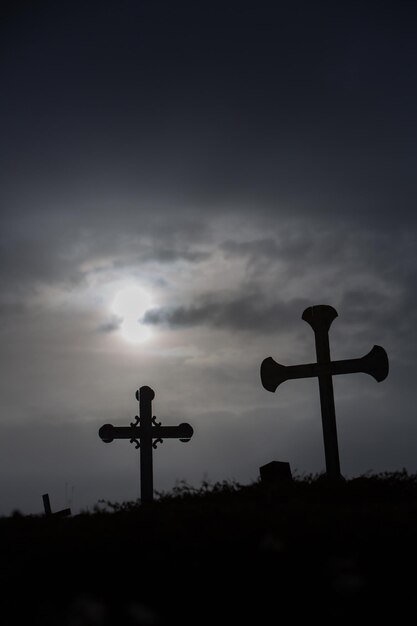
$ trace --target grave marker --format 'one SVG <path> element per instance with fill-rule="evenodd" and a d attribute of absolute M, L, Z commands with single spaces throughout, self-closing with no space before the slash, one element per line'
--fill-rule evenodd
<path fill-rule="evenodd" d="M 336 425 L 335 409 L 332 376 L 334 375 L 361 372 L 371 375 L 379 382 L 383 381 L 388 375 L 389 367 L 387 354 L 382 347 L 375 345 L 369 353 L 361 358 L 336 361 L 331 361 L 328 335 L 331 324 L 338 314 L 333 307 L 326 305 L 317 305 L 306 309 L 303 313 L 302 317 L 313 329 L 315 336 L 317 363 L 292 366 L 284 366 L 277 363 L 271 357 L 265 358 L 261 365 L 261 378 L 262 384 L 267 391 L 275 392 L 279 384 L 287 380 L 310 377 L 318 377 L 320 397 L 327 477 L 336 480 L 341 478 Z"/>
<path fill-rule="evenodd" d="M 63 517 L 71 515 L 71 509 L 69 508 L 64 509 L 60 511 L 53 513 L 51 507 L 50 503 L 49 494 L 45 494 L 42 496 L 44 507 L 45 514 L 48 518 L 50 516 Z"/>
<path fill-rule="evenodd" d="M 156 395 L 149 386 L 143 386 L 135 393 L 139 403 L 139 416 L 134 417 L 136 421 L 131 423 L 129 427 L 114 426 L 110 424 L 103 425 L 99 431 L 99 436 L 105 443 L 109 443 L 116 439 L 128 439 L 135 444 L 136 449 L 140 449 L 140 468 L 141 502 L 149 502 L 153 500 L 153 449 L 157 448 L 157 443 L 162 443 L 164 438 L 177 438 L 183 442 L 188 442 L 193 434 L 193 429 L 188 423 L 182 423 L 177 426 L 161 426 L 152 415 L 152 401 Z"/>
<path fill-rule="evenodd" d="M 290 465 L 288 462 L 273 461 L 264 465 L 259 468 L 261 480 L 262 483 L 267 484 L 290 483 L 293 481 Z"/>

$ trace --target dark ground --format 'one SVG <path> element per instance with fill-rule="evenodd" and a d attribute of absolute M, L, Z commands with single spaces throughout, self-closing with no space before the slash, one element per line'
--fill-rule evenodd
<path fill-rule="evenodd" d="M 317 477 L 297 480 L 292 484 L 266 488 L 260 483 L 245 487 L 227 484 L 203 487 L 196 491 L 185 486 L 147 506 L 131 503 L 118 505 L 100 504 L 103 511 L 66 518 L 25 517 L 18 515 L 0 519 L 1 571 L 3 626 L 16 623 L 75 626 L 89 625 L 232 624 L 243 622 L 266 624 L 320 620 L 332 624 L 388 619 L 399 623 L 414 616 L 417 604 L 417 476 L 403 473 L 361 477 L 333 487 Z"/>

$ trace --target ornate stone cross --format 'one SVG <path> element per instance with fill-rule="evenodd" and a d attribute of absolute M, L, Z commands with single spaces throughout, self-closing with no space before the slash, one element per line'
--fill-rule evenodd
<path fill-rule="evenodd" d="M 183 442 L 188 442 L 193 434 L 193 429 L 188 423 L 182 423 L 177 426 L 161 426 L 152 415 L 152 401 L 156 395 L 149 386 L 143 386 L 135 393 L 139 403 L 139 416 L 135 417 L 135 422 L 126 427 L 122 427 L 105 424 L 99 429 L 99 436 L 104 442 L 109 443 L 116 439 L 129 439 L 130 443 L 134 443 L 136 448 L 140 448 L 140 468 L 141 502 L 149 502 L 153 500 L 153 462 L 152 451 L 156 448 L 158 443 L 162 443 L 164 438 L 177 438 Z"/>
<path fill-rule="evenodd" d="M 361 372 L 371 374 L 379 383 L 387 377 L 389 368 L 387 354 L 382 347 L 375 345 L 369 353 L 361 358 L 336 361 L 331 361 L 328 335 L 331 324 L 338 314 L 333 307 L 326 305 L 317 305 L 306 309 L 301 317 L 314 329 L 317 359 L 316 363 L 293 366 L 284 366 L 277 363 L 270 357 L 266 358 L 261 365 L 261 380 L 264 388 L 274 393 L 280 383 L 292 379 L 311 377 L 318 377 L 320 397 L 327 478 L 336 479 L 341 479 L 336 424 L 332 375 Z"/>

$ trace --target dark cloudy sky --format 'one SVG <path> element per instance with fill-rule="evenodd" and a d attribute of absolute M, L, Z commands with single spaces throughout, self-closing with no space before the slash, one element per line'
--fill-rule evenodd
<path fill-rule="evenodd" d="M 137 412 L 134 390 L 147 383 L 157 391 L 153 409 L 164 425 L 191 422 L 196 433 L 189 444 L 166 440 L 155 454 L 155 489 L 168 490 L 180 479 L 198 486 L 202 480 L 234 479 L 244 484 L 257 478 L 259 466 L 274 459 L 288 461 L 299 474 L 323 471 L 324 460 L 317 380 L 287 381 L 274 395 L 261 388 L 258 366 L 267 355 L 286 365 L 314 361 L 314 333 L 300 317 L 307 305 L 330 304 L 340 313 L 331 330 L 331 348 L 334 359 L 361 357 L 376 343 L 388 350 L 390 376 L 380 384 L 362 373 L 334 379 L 342 472 L 349 477 L 369 471 L 417 470 L 416 360 L 417 8 L 413 1 L 266 2 L 152 0 L 15 2 L 1 16 L 0 177 L 1 212 L 0 257 L 1 374 L 0 383 L 0 514 L 41 512 L 41 494 L 49 491 L 53 507 L 91 508 L 100 498 L 119 501 L 139 496 L 139 455 L 127 441 L 102 444 L 96 432 L 106 422 L 127 426 Z"/>

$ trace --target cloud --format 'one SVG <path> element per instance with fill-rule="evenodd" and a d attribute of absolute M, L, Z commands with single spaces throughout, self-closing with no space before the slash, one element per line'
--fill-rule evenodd
<path fill-rule="evenodd" d="M 184 328 L 202 325 L 215 328 L 237 331 L 247 331 L 256 332 L 260 334 L 274 332 L 284 332 L 292 328 L 301 311 L 309 305 L 308 301 L 300 298 L 287 303 L 283 302 L 269 303 L 261 293 L 238 293 L 231 297 L 229 294 L 213 293 L 199 297 L 195 305 L 151 309 L 146 312 L 142 320 L 143 324 L 158 325 L 166 325 L 173 328 Z"/>
<path fill-rule="evenodd" d="M 84 215 L 77 215 L 78 209 L 74 211 L 74 220 L 68 220 L 65 211 L 50 212 L 45 210 L 34 214 L 28 209 L 22 214 L 11 214 L 4 220 L 3 234 L 0 238 L 0 300 L 26 302 L 44 285 L 60 285 L 68 290 L 81 286 L 92 273 L 127 272 L 152 264 L 171 265 L 178 263 L 198 264 L 208 259 L 212 252 L 207 245 L 207 230 L 203 220 L 178 215 L 174 221 L 170 220 L 161 209 L 151 217 L 144 211 L 132 212 L 129 206 L 124 211 L 120 210 L 117 221 L 103 219 L 107 209 L 91 209 Z"/>
<path fill-rule="evenodd" d="M 106 334 L 114 332 L 120 329 L 123 319 L 122 317 L 115 315 L 111 315 L 107 320 L 100 324 L 97 328 L 97 332 Z"/>

